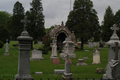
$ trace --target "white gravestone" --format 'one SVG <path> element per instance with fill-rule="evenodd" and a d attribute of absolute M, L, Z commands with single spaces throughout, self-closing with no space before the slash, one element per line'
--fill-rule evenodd
<path fill-rule="evenodd" d="M 9 55 L 8 49 L 9 50 L 8 44 L 8 40 L 7 38 L 6 43 L 5 51 L 4 55 L 7 56 Z"/>
<path fill-rule="evenodd" d="M 100 64 L 101 63 L 100 60 L 100 53 L 98 49 L 95 49 L 93 55 L 93 63 L 91 64 Z"/>
<path fill-rule="evenodd" d="M 38 50 L 32 50 L 32 58 L 31 56 L 30 60 L 43 60 L 45 58 L 42 58 L 42 51 Z"/>
<path fill-rule="evenodd" d="M 53 43 L 52 49 L 52 53 L 50 59 L 53 59 L 58 58 L 57 55 L 57 49 L 56 40 L 54 40 Z"/>

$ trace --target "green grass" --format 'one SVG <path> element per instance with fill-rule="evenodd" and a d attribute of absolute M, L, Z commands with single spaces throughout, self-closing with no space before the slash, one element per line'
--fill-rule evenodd
<path fill-rule="evenodd" d="M 74 78 L 77 80 L 77 78 L 83 79 L 87 78 L 90 79 L 94 78 L 99 79 L 103 77 L 103 74 L 97 74 L 96 69 L 99 68 L 103 68 L 105 69 L 108 59 L 108 47 L 104 48 L 105 49 L 100 49 L 101 63 L 101 64 L 96 65 L 95 63 L 93 66 L 92 62 L 93 58 L 93 52 L 94 48 L 90 49 L 87 47 L 89 46 L 84 46 L 85 50 L 90 50 L 88 52 L 83 50 L 82 51 L 78 50 L 75 51 L 76 57 L 77 58 L 72 58 L 71 72 L 72 72 Z M 54 75 L 54 69 L 64 69 L 64 59 L 63 61 L 60 57 L 59 60 L 60 58 L 60 65 L 56 65 L 52 64 L 52 60 L 50 60 L 51 52 L 50 50 L 49 53 L 50 54 L 43 54 L 43 56 L 44 60 L 38 61 L 30 61 L 30 72 L 31 76 L 35 79 L 33 80 L 40 80 L 41 77 L 44 80 L 48 80 L 46 79 L 50 78 L 50 80 L 55 80 L 53 79 L 58 78 L 58 80 L 61 80 L 61 76 L 63 75 Z M 14 76 L 17 74 L 18 68 L 18 59 L 19 51 L 19 47 L 14 47 L 11 45 L 18 43 L 18 41 L 11 41 L 9 45 L 9 52 L 10 56 L 4 56 L 5 48 L 5 44 L 4 46 L 1 50 L 0 48 L 0 79 L 5 80 L 9 79 L 14 80 Z M 90 58 L 86 60 L 85 61 L 86 64 L 87 62 L 88 66 L 76 66 L 78 59 L 82 58 L 82 57 L 86 57 Z M 35 75 L 35 72 L 39 72 L 39 71 L 43 72 L 43 75 Z M 37 48 L 41 46 L 35 45 L 34 44 L 34 48 Z M 59 52 L 58 55 L 59 56 Z"/>

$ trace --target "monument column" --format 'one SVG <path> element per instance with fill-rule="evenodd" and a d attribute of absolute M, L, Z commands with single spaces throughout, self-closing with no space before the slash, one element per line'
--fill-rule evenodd
<path fill-rule="evenodd" d="M 17 38 L 19 42 L 19 47 L 20 45 L 19 49 L 19 53 L 18 68 L 18 73 L 15 77 L 15 80 L 33 80 L 33 79 L 30 74 L 30 54 L 31 46 L 31 42 L 33 39 L 33 38 L 29 36 L 28 32 L 26 30 L 26 26 L 27 22 L 30 22 L 25 18 L 26 19 L 21 21 L 24 22 L 24 30 L 21 34 L 21 36 L 17 37 Z"/>

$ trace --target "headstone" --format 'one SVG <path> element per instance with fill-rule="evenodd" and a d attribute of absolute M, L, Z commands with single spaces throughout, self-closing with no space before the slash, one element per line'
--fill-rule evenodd
<path fill-rule="evenodd" d="M 112 70 L 111 70 L 111 65 L 109 64 L 111 62 L 111 63 L 114 63 L 112 60 L 112 59 L 114 59 L 115 56 L 115 50 L 114 50 L 115 49 L 115 46 L 112 46 L 115 45 L 115 42 L 118 42 L 118 44 L 120 44 L 119 37 L 117 35 L 116 32 L 118 30 L 120 29 L 114 24 L 113 27 L 111 27 L 112 30 L 114 30 L 112 36 L 110 37 L 110 40 L 107 42 L 107 44 L 109 48 L 109 52 L 108 52 L 108 63 L 106 67 L 106 73 L 103 76 L 104 79 L 108 79 L 108 78 L 112 79 L 113 78 L 111 73 L 112 73 Z M 120 56 L 120 52 L 118 52 L 118 55 L 119 55 L 118 58 L 120 60 L 120 57 L 119 56 Z M 112 62 L 111 61 L 112 61 Z M 114 68 L 115 69 L 115 68 Z"/>
<path fill-rule="evenodd" d="M 104 68 L 97 68 L 97 73 L 99 74 L 103 74 L 104 72 Z"/>
<path fill-rule="evenodd" d="M 58 58 L 57 53 L 57 49 L 56 40 L 54 40 L 53 43 L 52 49 L 52 53 L 50 59 L 53 59 L 56 58 L 54 59 Z"/>
<path fill-rule="evenodd" d="M 71 67 L 68 57 L 69 57 L 68 53 L 66 57 L 67 59 L 67 61 L 65 63 L 65 71 L 63 75 L 62 76 L 62 80 L 74 80 L 74 79 L 71 72 Z"/>
<path fill-rule="evenodd" d="M 4 55 L 7 56 L 9 55 L 9 49 L 8 45 L 9 45 L 8 43 L 8 39 L 6 39 L 6 44 L 5 51 Z"/>
<path fill-rule="evenodd" d="M 81 42 L 78 42 L 78 46 L 81 47 Z"/>
<path fill-rule="evenodd" d="M 83 59 L 90 59 L 87 57 L 83 57 Z"/>
<path fill-rule="evenodd" d="M 93 42 L 89 42 L 88 46 L 89 44 L 89 48 L 94 48 L 94 46 Z"/>
<path fill-rule="evenodd" d="M 53 58 L 53 64 L 60 64 L 60 59 L 58 58 Z"/>
<path fill-rule="evenodd" d="M 17 38 L 19 42 L 19 48 L 20 46 L 19 50 L 19 54 L 18 67 L 18 73 L 15 77 L 15 80 L 33 80 L 33 79 L 30 74 L 30 57 L 31 43 L 33 39 L 32 36 L 31 38 L 25 28 L 27 23 L 28 22 L 29 22 L 25 16 L 24 23 L 24 30 L 21 34 L 21 36 L 17 37 Z"/>
<path fill-rule="evenodd" d="M 87 65 L 84 61 L 84 59 L 78 59 L 77 66 L 86 66 Z"/>
<path fill-rule="evenodd" d="M 101 63 L 100 60 L 100 53 L 98 49 L 95 49 L 93 52 L 93 60 L 92 64 L 100 64 Z"/>
<path fill-rule="evenodd" d="M 71 39 L 70 36 L 68 39 L 67 37 L 63 43 L 63 50 L 62 51 L 64 52 L 60 53 L 60 57 L 64 59 L 64 57 L 66 54 L 67 53 L 68 54 L 70 58 L 75 58 L 76 56 L 76 54 L 74 54 L 74 43 Z"/>
<path fill-rule="evenodd" d="M 44 73 L 40 72 L 35 72 L 36 75 L 42 75 Z"/>
<path fill-rule="evenodd" d="M 63 69 L 54 69 L 54 74 L 57 75 L 62 74 L 66 71 Z"/>
<path fill-rule="evenodd" d="M 43 60 L 44 58 L 42 56 L 42 51 L 38 50 L 32 50 L 32 58 L 31 56 L 30 60 Z"/>

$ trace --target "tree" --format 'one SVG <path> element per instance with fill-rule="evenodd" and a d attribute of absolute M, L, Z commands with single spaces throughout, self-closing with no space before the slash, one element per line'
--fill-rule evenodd
<path fill-rule="evenodd" d="M 29 20 L 31 20 L 31 22 L 32 23 L 28 24 L 27 29 L 30 35 L 31 36 L 32 36 L 34 40 L 38 39 L 36 40 L 42 40 L 42 39 L 45 34 L 44 21 L 44 16 L 42 11 L 43 11 L 41 0 L 32 0 L 32 4 L 31 2 L 30 4 L 32 8 L 31 7 L 30 11 L 27 11 L 26 14 L 27 15 Z"/>
<path fill-rule="evenodd" d="M 0 41 L 3 41 L 1 42 L 6 43 L 6 39 L 9 39 L 10 37 L 10 32 L 9 31 L 11 30 L 8 30 L 9 25 L 7 25 L 8 23 L 9 18 L 10 20 L 11 14 L 7 13 L 9 12 L 4 11 L 0 11 Z"/>
<path fill-rule="evenodd" d="M 23 23 L 21 23 L 21 20 L 24 19 L 24 9 L 22 5 L 22 2 L 21 4 L 18 0 L 14 5 L 13 12 L 12 25 L 11 29 L 12 37 L 13 40 L 16 40 L 19 35 L 20 37 L 20 35 L 23 30 L 23 26 L 24 28 Z"/>
<path fill-rule="evenodd" d="M 95 9 L 93 9 L 93 4 L 91 0 L 75 0 L 73 10 L 69 13 L 67 23 L 66 21 L 66 25 L 71 31 L 75 31 L 75 34 L 76 38 L 81 40 L 81 50 L 83 50 L 83 46 L 86 41 L 92 37 L 96 38 L 94 39 L 99 39 L 100 30 L 100 26 L 99 25 L 97 13 Z"/>
<path fill-rule="evenodd" d="M 113 32 L 110 28 L 113 26 L 114 22 L 114 15 L 112 10 L 110 6 L 108 6 L 106 10 L 104 15 L 104 19 L 103 19 L 101 27 L 102 27 L 102 32 L 101 36 L 103 41 L 109 41 L 110 37 L 112 36 L 112 32 Z"/>
<path fill-rule="evenodd" d="M 119 28 L 120 29 L 120 16 L 120 10 L 118 10 L 115 15 L 114 18 L 115 23 Z M 119 31 L 117 31 L 119 38 L 120 36 L 120 31 L 119 29 Z"/>

